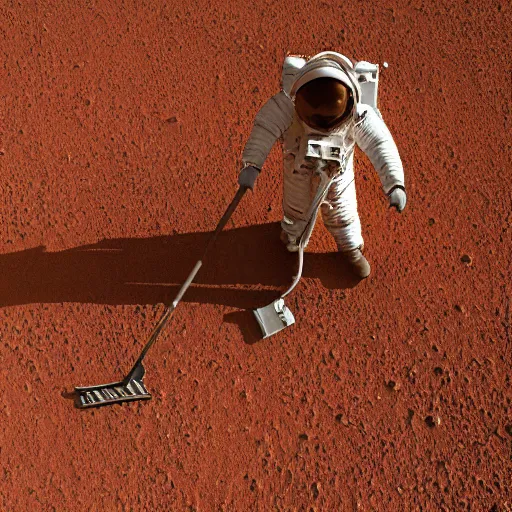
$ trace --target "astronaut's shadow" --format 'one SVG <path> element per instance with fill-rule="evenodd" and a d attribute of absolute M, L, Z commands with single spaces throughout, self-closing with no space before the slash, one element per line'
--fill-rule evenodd
<path fill-rule="evenodd" d="M 0 255 L 0 307 L 36 303 L 51 303 L 72 302 L 116 305 L 168 303 L 172 301 L 203 251 L 210 233 L 205 232 L 146 238 L 123 238 L 104 240 L 97 243 L 58 252 L 47 252 L 44 247 Z M 227 230 L 221 233 L 194 282 L 184 297 L 183 301 L 226 305 L 244 309 L 259 307 L 273 301 L 290 284 L 297 265 L 297 255 L 287 253 L 279 240 L 279 223 L 271 223 Z M 355 286 L 357 282 L 342 265 L 334 253 L 307 253 L 305 257 L 304 277 L 319 278 L 327 288 L 346 288 Z"/>

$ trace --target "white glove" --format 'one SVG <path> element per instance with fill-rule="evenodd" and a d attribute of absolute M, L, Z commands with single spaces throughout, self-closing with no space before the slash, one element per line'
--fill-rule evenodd
<path fill-rule="evenodd" d="M 395 207 L 398 212 L 402 212 L 406 205 L 406 199 L 407 201 L 405 189 L 400 186 L 395 186 L 388 194 L 390 205 L 390 207 Z"/>

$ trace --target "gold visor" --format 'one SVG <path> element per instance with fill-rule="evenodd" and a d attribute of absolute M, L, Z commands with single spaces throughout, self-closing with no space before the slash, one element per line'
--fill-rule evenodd
<path fill-rule="evenodd" d="M 295 108 L 297 113 L 301 120 L 313 129 L 326 130 L 332 129 L 343 122 L 351 111 L 354 103 L 351 91 L 346 86 L 336 79 L 327 77 L 321 77 L 313 80 L 303 85 L 297 92 L 295 96 Z"/>

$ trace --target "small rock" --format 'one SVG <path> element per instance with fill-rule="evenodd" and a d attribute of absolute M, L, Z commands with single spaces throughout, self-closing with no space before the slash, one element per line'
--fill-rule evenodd
<path fill-rule="evenodd" d="M 429 218 L 429 222 L 428 220 L 429 226 L 433 226 L 435 223 L 435 219 L 433 218 Z"/>
<path fill-rule="evenodd" d="M 346 417 L 342 416 L 344 415 L 340 413 L 341 414 L 336 415 L 335 419 L 336 421 L 337 422 L 343 424 L 344 426 L 348 426 L 349 424 L 349 423 Z"/>
<path fill-rule="evenodd" d="M 397 391 L 400 390 L 401 386 L 400 383 L 392 380 L 389 380 L 387 384 L 387 388 L 393 391 Z"/>
<path fill-rule="evenodd" d="M 464 313 L 465 313 L 466 310 L 465 307 L 457 304 L 454 307 L 454 308 L 457 312 Z"/>
<path fill-rule="evenodd" d="M 440 418 L 436 416 L 437 417 L 431 416 L 430 415 L 425 418 L 425 422 L 429 428 L 433 428 L 436 426 L 440 425 L 441 420 L 440 419 Z"/>
<path fill-rule="evenodd" d="M 509 424 L 505 426 L 505 431 L 506 431 L 508 435 L 512 437 L 512 424 Z"/>
<path fill-rule="evenodd" d="M 468 254 L 464 254 L 461 258 L 461 262 L 465 263 L 466 264 L 471 265 L 472 261 L 472 259 Z"/>
<path fill-rule="evenodd" d="M 302 441 L 307 441 L 308 439 L 308 435 L 305 433 L 303 433 L 299 435 L 299 439 Z"/>
<path fill-rule="evenodd" d="M 171 117 L 167 119 L 166 120 L 167 123 L 172 124 L 177 123 L 177 119 L 174 115 L 173 117 Z"/>

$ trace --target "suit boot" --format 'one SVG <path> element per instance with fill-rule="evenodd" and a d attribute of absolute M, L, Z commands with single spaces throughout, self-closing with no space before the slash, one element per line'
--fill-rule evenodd
<path fill-rule="evenodd" d="M 290 236 L 283 230 L 281 230 L 280 239 L 281 241 L 286 247 L 289 252 L 298 252 L 299 248 L 299 247 L 298 243 L 296 239 Z"/>
<path fill-rule="evenodd" d="M 362 253 L 360 248 L 359 248 L 348 251 L 340 251 L 339 254 L 343 259 L 350 267 L 353 274 L 358 277 L 362 279 L 366 278 L 369 276 L 371 269 L 370 265 Z"/>

